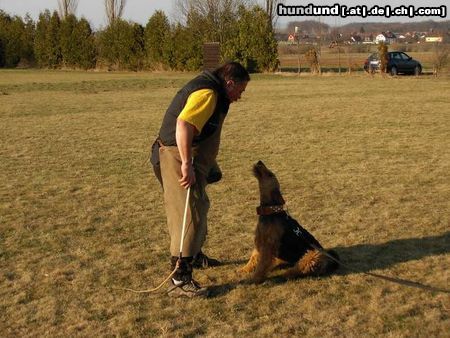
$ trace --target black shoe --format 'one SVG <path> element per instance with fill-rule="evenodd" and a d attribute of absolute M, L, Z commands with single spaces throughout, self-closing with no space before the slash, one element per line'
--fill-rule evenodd
<path fill-rule="evenodd" d="M 196 281 L 192 279 L 186 282 L 182 281 L 178 281 L 171 279 L 169 288 L 167 292 L 170 297 L 185 297 L 189 298 L 200 297 L 207 297 L 210 291 L 206 288 L 202 288 Z"/>
<path fill-rule="evenodd" d="M 217 266 L 221 265 L 221 262 L 215 259 L 207 257 L 201 250 L 197 255 L 195 255 L 192 262 L 192 266 L 195 268 L 205 268 Z"/>

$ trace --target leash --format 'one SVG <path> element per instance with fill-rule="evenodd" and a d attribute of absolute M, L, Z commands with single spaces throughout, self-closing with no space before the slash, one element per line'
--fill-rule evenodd
<path fill-rule="evenodd" d="M 385 280 L 391 282 L 411 287 L 413 287 L 428 291 L 446 293 L 450 294 L 450 290 L 435 287 L 426 285 L 413 281 L 403 279 L 395 277 L 392 277 L 375 273 L 367 272 L 361 272 L 364 274 L 373 277 Z M 317 246 L 313 243 L 309 243 L 313 248 L 323 254 L 337 263 L 341 266 L 350 271 L 357 273 L 362 273 L 358 271 L 343 263 L 342 262 L 326 252 L 324 249 Z"/>
<path fill-rule="evenodd" d="M 381 279 L 394 283 L 411 287 L 413 287 L 428 291 L 434 292 L 438 292 L 450 294 L 450 290 L 431 286 L 422 284 L 418 282 L 403 279 L 396 277 L 392 277 L 380 274 L 369 272 L 362 272 L 364 274 L 373 277 Z M 305 240 L 315 249 L 337 263 L 341 266 L 350 271 L 357 273 L 362 273 L 344 263 L 338 259 L 337 259 L 331 255 L 325 250 L 310 242 L 305 237 L 299 228 L 299 232 L 303 238 Z M 287 203 L 285 211 L 288 217 L 292 218 L 289 213 L 287 209 Z"/>
<path fill-rule="evenodd" d="M 137 290 L 129 288 L 117 288 L 111 287 L 110 289 L 116 290 L 129 291 L 135 293 L 153 293 L 157 291 L 163 287 L 174 275 L 179 267 L 179 263 L 182 256 L 183 247 L 187 220 L 187 216 L 189 204 L 191 186 L 189 186 L 187 190 L 185 205 L 183 218 L 181 238 L 180 241 L 180 249 L 179 258 L 174 269 L 164 281 L 160 283 L 157 287 L 151 289 L 145 290 Z M 170 292 L 171 290 L 167 291 Z M 176 286 L 173 287 L 176 288 Z"/>

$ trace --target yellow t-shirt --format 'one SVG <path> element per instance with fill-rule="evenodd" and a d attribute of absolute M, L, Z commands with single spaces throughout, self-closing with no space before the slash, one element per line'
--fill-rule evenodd
<path fill-rule="evenodd" d="M 198 132 L 200 133 L 206 122 L 212 115 L 215 109 L 217 101 L 217 96 L 215 92 L 211 89 L 200 89 L 190 94 L 184 107 L 178 117 L 179 118 L 195 126 Z"/>

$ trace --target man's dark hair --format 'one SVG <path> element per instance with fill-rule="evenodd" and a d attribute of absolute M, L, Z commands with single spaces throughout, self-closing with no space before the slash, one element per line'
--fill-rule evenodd
<path fill-rule="evenodd" d="M 213 74 L 225 82 L 229 80 L 233 80 L 235 82 L 246 82 L 250 81 L 250 77 L 248 72 L 240 63 L 236 62 L 229 62 L 214 70 Z"/>

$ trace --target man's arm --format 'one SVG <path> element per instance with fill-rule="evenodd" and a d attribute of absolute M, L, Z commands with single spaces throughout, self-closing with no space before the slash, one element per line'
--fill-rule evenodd
<path fill-rule="evenodd" d="M 181 166 L 181 170 L 182 176 L 179 181 L 180 185 L 186 189 L 195 183 L 195 174 L 192 162 L 192 144 L 193 138 L 197 133 L 196 128 L 191 124 L 179 118 L 178 117 L 176 128 L 176 140 L 182 163 Z"/>

